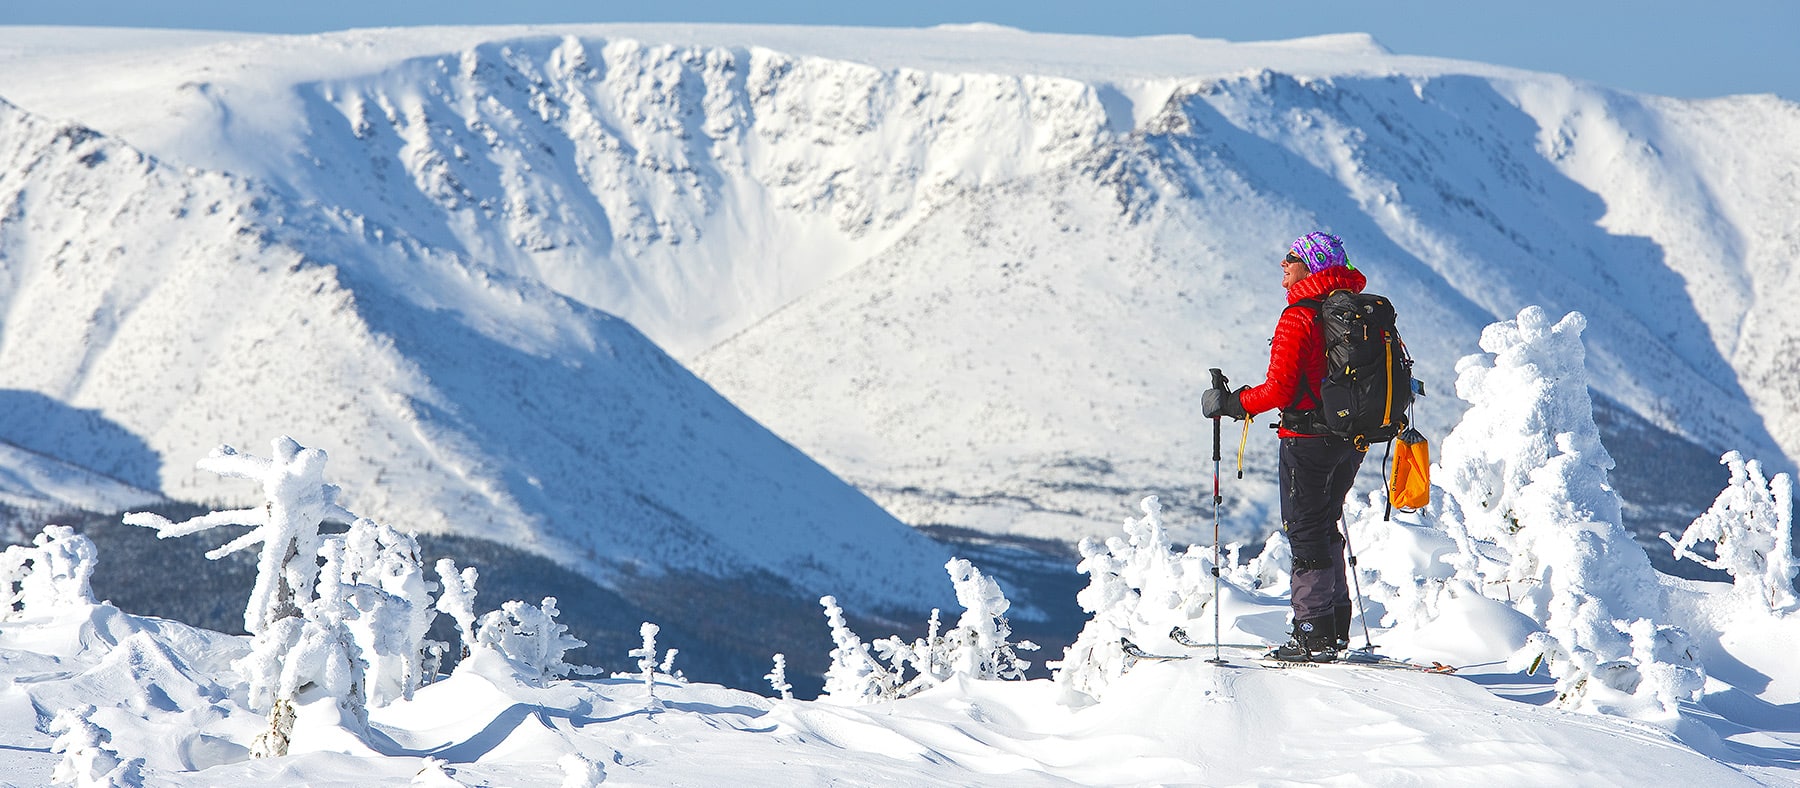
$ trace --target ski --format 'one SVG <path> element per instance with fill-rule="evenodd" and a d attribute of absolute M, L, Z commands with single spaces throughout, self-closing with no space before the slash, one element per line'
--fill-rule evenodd
<path fill-rule="evenodd" d="M 1271 647 L 1261 644 L 1216 644 L 1220 648 L 1247 649 L 1262 652 L 1256 655 L 1258 660 L 1267 663 L 1277 663 L 1282 666 L 1293 666 L 1331 664 L 1361 665 L 1383 669 L 1404 670 L 1448 675 L 1456 673 L 1456 667 L 1437 662 L 1427 664 L 1409 662 L 1380 655 L 1366 649 L 1349 649 L 1341 653 L 1340 657 L 1333 662 L 1293 662 L 1273 659 L 1270 655 Z M 1187 648 L 1212 648 L 1215 644 L 1196 642 L 1181 626 L 1176 626 L 1168 633 L 1172 641 Z"/>
<path fill-rule="evenodd" d="M 1125 654 L 1137 660 L 1160 661 L 1175 661 L 1191 659 L 1194 655 L 1177 655 L 1155 654 L 1147 652 L 1128 638 L 1121 636 L 1120 645 Z"/>
<path fill-rule="evenodd" d="M 1196 641 L 1180 626 L 1175 626 L 1169 633 L 1170 638 L 1180 645 L 1190 648 L 1212 648 L 1215 644 Z M 1216 644 L 1221 648 L 1266 650 L 1270 647 L 1265 644 L 1231 643 Z"/>

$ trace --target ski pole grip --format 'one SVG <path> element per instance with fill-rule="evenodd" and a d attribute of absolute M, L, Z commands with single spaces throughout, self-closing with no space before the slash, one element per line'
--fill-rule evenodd
<path fill-rule="evenodd" d="M 1226 377 L 1220 368 L 1210 368 L 1209 370 L 1211 377 L 1211 384 L 1212 388 L 1223 390 L 1228 390 L 1228 382 Z"/>

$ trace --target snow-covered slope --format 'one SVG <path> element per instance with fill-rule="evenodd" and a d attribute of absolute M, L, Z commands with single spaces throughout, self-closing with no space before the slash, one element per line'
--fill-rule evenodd
<path fill-rule="evenodd" d="M 779 575 L 809 593 L 843 593 L 860 605 L 914 608 L 929 602 L 946 554 L 735 409 L 622 321 L 334 207 L 294 204 L 258 185 L 206 170 L 168 166 L 98 132 L 0 105 L 0 248 L 5 306 L 0 362 L 14 407 L 0 415 L 1 433 L 22 446 L 185 499 L 259 500 L 257 489 L 194 470 L 192 464 L 221 442 L 259 453 L 283 431 L 333 455 L 328 477 L 345 485 L 352 511 L 403 528 L 474 535 L 541 552 L 613 585 L 621 570 L 653 574 L 670 569 L 724 576 Z M 889 572 L 861 571 L 878 559 Z"/>
<path fill-rule="evenodd" d="M 1764 96 L 1685 102 L 1613 92 L 1552 75 L 1390 53 L 1360 34 L 1248 45 L 1183 37 L 1132 39 L 1039 35 L 988 26 L 903 31 L 711 26 L 380 29 L 288 38 L 109 34 L 85 45 L 67 30 L 0 29 L 0 96 L 39 116 L 74 119 L 175 165 L 232 173 L 274 195 L 246 210 L 269 225 L 319 214 L 346 227 L 335 256 L 388 260 L 407 274 L 344 281 L 360 300 L 386 298 L 374 281 L 415 283 L 417 260 L 468 260 L 626 318 L 761 421 L 908 521 L 1065 539 L 1087 534 L 1148 490 L 1197 515 L 1210 447 L 1195 408 L 1208 366 L 1255 383 L 1280 296 L 1273 262 L 1287 239 L 1319 226 L 1344 234 L 1354 260 L 1403 307 L 1402 326 L 1427 381 L 1444 387 L 1481 326 L 1531 303 L 1586 312 L 1596 393 L 1662 440 L 1699 444 L 1701 458 L 1735 447 L 1785 469 L 1800 452 L 1791 346 L 1800 332 L 1784 305 L 1800 224 L 1786 195 L 1800 168 L 1800 107 Z M 1259 431 L 1249 443 L 1247 480 L 1228 499 L 1246 531 L 1268 525 L 1270 442 Z M 1440 390 L 1418 417 L 1440 435 L 1462 407 Z M 22 386 L 62 400 L 78 373 L 65 369 Z M 132 405 L 88 387 L 85 402 L 109 415 Z M 394 333 L 396 360 L 438 344 Z"/>
<path fill-rule="evenodd" d="M 1335 784 L 1793 785 L 1800 740 L 1791 723 L 1800 694 L 1790 662 L 1800 619 L 1749 604 L 1726 585 L 1663 580 L 1678 622 L 1695 635 L 1689 652 L 1710 667 L 1704 690 L 1668 718 L 1652 720 L 1561 711 L 1548 669 L 1530 675 L 1502 663 L 1523 634 L 1518 613 L 1465 587 L 1437 608 L 1417 641 L 1377 628 L 1376 641 L 1421 660 L 1456 660 L 1459 676 L 1350 665 L 1279 666 L 1254 659 L 1255 650 L 1223 649 L 1226 665 L 1210 665 L 1211 649 L 1186 650 L 1146 629 L 1132 634 L 1153 652 L 1187 659 L 1130 664 L 1097 699 L 1071 695 L 1058 682 L 977 680 L 964 673 L 914 696 L 857 705 L 854 698 L 786 699 L 656 675 L 651 685 L 635 674 L 546 682 L 488 644 L 410 698 L 369 709 L 366 725 L 316 689 L 300 705 L 288 756 L 252 759 L 250 749 L 269 721 L 248 704 L 243 666 L 250 642 L 75 599 L 8 610 L 0 651 L 0 782 L 47 785 L 58 770 L 116 773 L 125 784 L 345 786 L 379 784 L 552 786 L 612 784 L 1147 785 Z M 1278 620 L 1287 600 L 1228 582 L 1227 638 L 1244 640 Z M 1427 537 L 1366 543 L 1369 566 L 1443 557 L 1440 531 L 1395 523 L 1390 528 Z M 1197 634 L 1211 617 L 1202 612 L 1186 625 Z"/>
<path fill-rule="evenodd" d="M 70 510 L 111 513 L 160 501 L 160 495 L 0 440 L 0 520 L 19 527 L 19 536 L 28 536 L 43 525 L 37 520 L 54 513 Z"/>

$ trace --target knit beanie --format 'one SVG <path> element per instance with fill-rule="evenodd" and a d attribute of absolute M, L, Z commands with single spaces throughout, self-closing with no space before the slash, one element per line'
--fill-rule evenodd
<path fill-rule="evenodd" d="M 1290 245 L 1290 253 L 1304 262 L 1311 273 L 1317 273 L 1325 269 L 1342 266 L 1350 266 L 1341 240 L 1337 237 L 1323 232 L 1314 231 L 1300 237 Z"/>

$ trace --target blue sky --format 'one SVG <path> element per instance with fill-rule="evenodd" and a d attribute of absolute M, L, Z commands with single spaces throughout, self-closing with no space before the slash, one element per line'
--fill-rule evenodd
<path fill-rule="evenodd" d="M 983 21 L 1038 31 L 1122 35 L 1182 33 L 1235 40 L 1261 40 L 1340 32 L 1369 32 L 1394 52 L 1454 57 L 1565 74 L 1618 88 L 1683 97 L 1769 92 L 1800 102 L 1800 0 L 1490 0 L 1478 4 L 1449 0 L 1189 0 L 1185 2 L 1126 0 L 909 0 L 887 3 L 792 0 L 487 0 L 288 0 L 86 0 L 56 3 L 0 0 L 0 24 L 83 24 L 303 33 L 372 26 L 584 22 L 725 22 L 912 27 Z"/>

